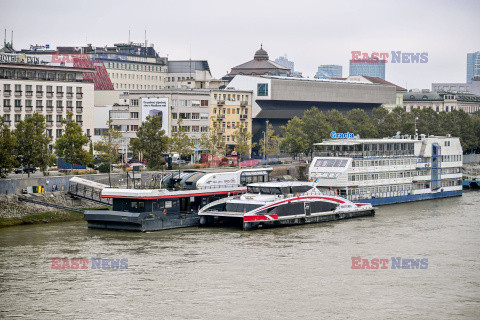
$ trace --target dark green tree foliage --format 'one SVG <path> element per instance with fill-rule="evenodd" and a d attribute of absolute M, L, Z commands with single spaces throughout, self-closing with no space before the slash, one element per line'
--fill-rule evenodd
<path fill-rule="evenodd" d="M 332 130 L 336 132 L 346 133 L 347 132 L 352 132 L 353 129 L 352 124 L 350 120 L 344 117 L 342 113 L 335 109 L 331 109 L 333 110 L 329 110 L 326 114 L 326 119 Z"/>
<path fill-rule="evenodd" d="M 5 125 L 3 118 L 0 118 L 0 178 L 5 178 L 14 166 L 15 164 L 15 138 L 7 125 Z"/>
<path fill-rule="evenodd" d="M 378 130 L 373 124 L 371 119 L 363 109 L 358 108 L 350 110 L 347 114 L 347 119 L 351 122 L 355 132 L 354 133 L 359 135 L 363 138 L 373 138 L 378 137 Z"/>
<path fill-rule="evenodd" d="M 72 113 L 67 113 L 67 119 L 63 119 L 62 122 L 65 126 L 64 132 L 61 137 L 57 138 L 55 145 L 55 151 L 58 157 L 62 158 L 67 162 L 71 164 L 76 164 L 89 165 L 93 163 L 93 157 L 86 148 L 89 142 L 87 135 L 82 130 L 79 124 L 72 120 Z"/>
<path fill-rule="evenodd" d="M 326 116 L 315 107 L 314 107 L 304 112 L 302 119 L 302 126 L 303 132 L 307 133 L 307 146 L 306 150 L 312 157 L 312 152 L 314 149 L 314 144 L 320 142 L 324 139 L 328 138 L 330 133 L 332 130 L 330 126 L 327 121 Z"/>
<path fill-rule="evenodd" d="M 34 167 L 39 167 L 44 171 L 50 163 L 51 159 L 51 155 L 49 151 L 48 146 L 51 140 L 46 134 L 46 125 L 44 116 L 37 113 L 34 113 L 31 117 L 19 122 L 14 133 L 16 141 L 15 148 L 18 159 L 19 165 L 30 165 Z M 30 172 L 27 173 L 30 177 Z"/>
<path fill-rule="evenodd" d="M 290 153 L 295 149 L 287 147 L 294 140 L 297 147 L 294 153 L 311 152 L 313 143 L 318 143 L 329 137 L 330 130 L 343 133 L 348 131 L 358 135 L 362 138 L 375 138 L 392 137 L 397 133 L 415 135 L 415 126 L 418 134 L 442 136 L 449 134 L 453 137 L 459 137 L 463 148 L 467 152 L 476 150 L 480 152 L 480 118 L 478 114 L 470 115 L 461 110 L 455 110 L 451 112 L 442 112 L 438 113 L 431 109 L 415 109 L 411 112 L 406 112 L 399 106 L 390 112 L 382 107 L 374 108 L 370 116 L 362 109 L 354 109 L 347 113 L 346 117 L 336 110 L 330 110 L 325 117 L 316 107 L 306 111 L 301 119 L 295 118 L 289 121 L 288 125 L 283 127 L 283 146 Z M 297 132 L 299 124 L 307 138 Z M 299 151 L 303 140 L 306 146 L 303 151 Z"/>
<path fill-rule="evenodd" d="M 296 157 L 297 154 L 302 153 L 307 149 L 308 143 L 308 135 L 302 129 L 303 124 L 301 119 L 295 117 L 289 121 L 286 126 L 281 127 L 284 137 L 281 141 L 281 148 L 294 157 Z"/>
<path fill-rule="evenodd" d="M 162 115 L 155 115 L 152 117 L 148 115 L 146 121 L 142 123 L 137 132 L 137 138 L 130 141 L 130 147 L 134 153 L 142 153 L 144 158 L 147 160 L 148 166 L 152 169 L 160 169 L 162 164 L 164 164 L 163 154 L 167 150 L 169 143 L 169 138 L 165 136 L 165 132 L 162 128 Z"/>

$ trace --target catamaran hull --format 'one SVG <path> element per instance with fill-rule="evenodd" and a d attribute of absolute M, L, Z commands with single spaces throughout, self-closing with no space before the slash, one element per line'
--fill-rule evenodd
<path fill-rule="evenodd" d="M 374 216 L 375 213 L 373 209 L 368 210 L 349 212 L 344 212 L 324 214 L 316 216 L 309 216 L 275 220 L 253 221 L 243 221 L 243 230 L 247 231 L 262 228 L 281 227 L 307 224 L 318 223 L 340 220 L 361 217 Z"/>

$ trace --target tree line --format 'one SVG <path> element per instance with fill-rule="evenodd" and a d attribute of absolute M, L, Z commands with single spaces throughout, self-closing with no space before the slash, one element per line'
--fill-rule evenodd
<path fill-rule="evenodd" d="M 15 130 L 10 130 L 1 117 L 0 122 L 0 177 L 5 177 L 15 167 L 39 167 L 42 171 L 46 170 L 48 166 L 54 165 L 56 162 L 53 152 L 50 148 L 51 139 L 47 134 L 45 116 L 35 113 L 32 115 L 17 123 Z M 64 127 L 64 131 L 61 137 L 58 138 L 53 146 L 55 153 L 58 157 L 63 157 L 67 162 L 88 165 L 93 164 L 93 154 L 85 149 L 89 142 L 88 137 L 84 134 L 80 125 L 74 121 L 72 113 L 68 113 L 66 118 L 62 120 Z M 29 176 L 31 170 L 27 170 Z"/>
<path fill-rule="evenodd" d="M 415 109 L 407 113 L 402 107 L 397 107 L 390 112 L 381 106 L 372 110 L 371 114 L 367 114 L 363 109 L 351 109 L 345 116 L 334 108 L 324 113 L 314 106 L 307 110 L 301 118 L 295 117 L 289 121 L 286 125 L 281 127 L 281 147 L 284 151 L 293 156 L 303 153 L 312 154 L 314 144 L 330 138 L 330 131 L 342 133 L 350 132 L 363 138 L 379 138 L 395 136 L 397 132 L 404 134 L 415 135 L 415 126 L 418 134 L 442 136 L 449 134 L 453 137 L 459 137 L 463 148 L 464 152 L 480 152 L 480 114 L 471 115 L 461 110 L 455 110 L 451 112 L 436 112 L 431 109 Z"/>

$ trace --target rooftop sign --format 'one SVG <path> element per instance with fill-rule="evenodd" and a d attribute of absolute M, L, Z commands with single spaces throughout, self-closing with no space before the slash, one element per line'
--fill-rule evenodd
<path fill-rule="evenodd" d="M 353 133 L 348 133 L 350 132 L 344 133 L 337 133 L 334 131 L 333 130 L 330 134 L 330 137 L 334 139 L 351 139 L 355 137 Z"/>

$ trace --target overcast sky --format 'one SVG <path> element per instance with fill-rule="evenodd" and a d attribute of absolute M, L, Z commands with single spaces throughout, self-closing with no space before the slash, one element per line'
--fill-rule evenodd
<path fill-rule="evenodd" d="M 120 0 L 112 1 L 0 0 L 0 23 L 3 29 L 7 28 L 10 40 L 10 30 L 14 30 L 14 49 L 28 48 L 31 44 L 70 45 L 80 46 L 89 43 L 95 46 L 103 46 L 128 41 L 128 30 L 131 29 L 131 41 L 143 43 L 146 28 L 148 42 L 154 44 L 157 51 L 173 60 L 190 58 L 190 50 L 192 59 L 207 59 L 214 77 L 220 77 L 226 74 L 230 68 L 252 59 L 261 42 L 272 60 L 284 54 L 295 63 L 295 70 L 302 71 L 304 76 L 313 77 L 320 64 L 339 64 L 343 66 L 343 75 L 348 77 L 348 61 L 351 57 L 351 51 L 374 52 L 428 52 L 428 64 L 386 64 L 386 80 L 410 88 L 430 88 L 432 82 L 466 82 L 466 53 L 480 51 L 480 0 L 434 1 L 301 1 L 264 1 L 258 0 L 224 1 L 166 1 Z"/>

